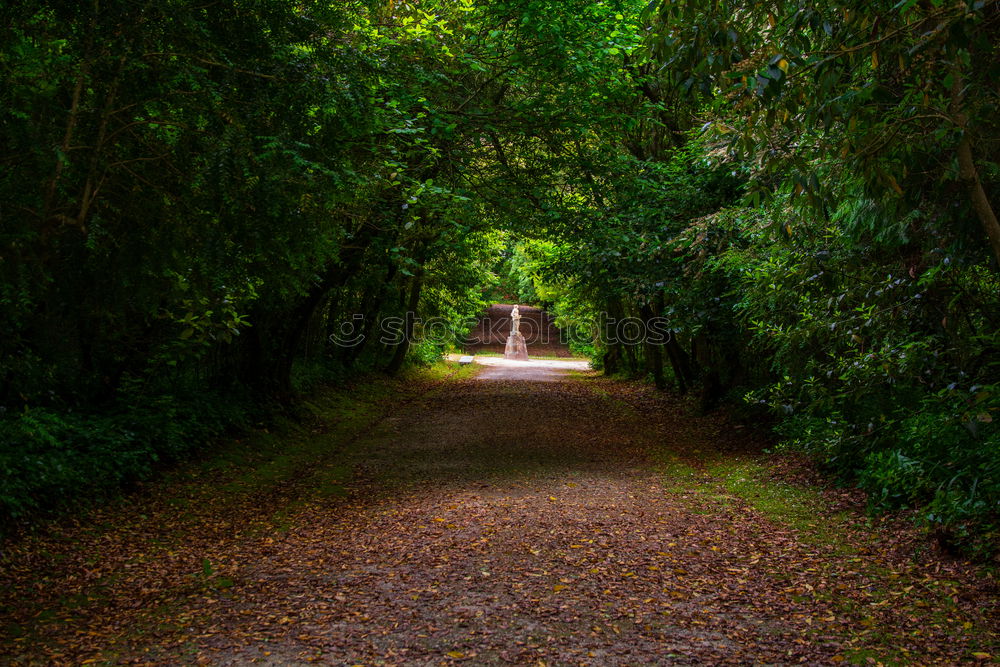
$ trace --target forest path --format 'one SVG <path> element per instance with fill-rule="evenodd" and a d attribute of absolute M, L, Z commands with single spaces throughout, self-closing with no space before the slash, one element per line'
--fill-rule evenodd
<path fill-rule="evenodd" d="M 890 662 L 949 663 L 995 656 L 996 598 L 990 583 L 959 563 L 905 556 L 897 538 L 868 529 L 842 493 L 801 488 L 772 479 L 756 455 L 745 453 L 750 435 L 720 415 L 694 419 L 675 400 L 641 386 L 575 373 L 542 382 L 474 375 L 483 369 L 463 369 L 460 377 L 411 383 L 401 396 L 396 385 L 371 400 L 376 405 L 393 396 L 386 411 L 347 419 L 339 402 L 340 421 L 319 419 L 298 445 L 282 442 L 279 456 L 254 462 L 254 470 L 210 466 L 197 478 L 103 514 L 104 525 L 68 526 L 54 536 L 33 538 L 5 556 L 2 590 L 11 602 L 2 609 L 11 664 L 118 663 L 409 665 L 467 664 L 593 665 Z"/>

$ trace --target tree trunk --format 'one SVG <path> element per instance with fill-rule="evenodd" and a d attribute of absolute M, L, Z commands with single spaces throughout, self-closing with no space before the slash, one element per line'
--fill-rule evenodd
<path fill-rule="evenodd" d="M 250 319 L 254 325 L 249 329 L 247 339 L 247 356 L 240 365 L 239 377 L 242 381 L 280 400 L 289 400 L 292 395 L 291 371 L 293 362 L 301 344 L 302 338 L 317 310 L 332 290 L 343 286 L 362 266 L 365 253 L 373 235 L 373 230 L 364 225 L 356 236 L 356 244 L 347 250 L 341 258 L 341 262 L 328 267 L 320 281 L 314 285 L 302 300 L 291 309 L 282 311 L 274 308 L 274 304 L 262 304 L 258 312 L 259 316 Z"/>
<path fill-rule="evenodd" d="M 1000 267 L 1000 223 L 982 184 L 975 164 L 968 124 L 968 117 L 963 107 L 962 91 L 963 79 L 958 71 L 953 71 L 952 100 L 951 111 L 955 122 L 962 131 L 962 138 L 957 148 L 957 155 L 960 178 L 967 188 L 973 209 L 988 239 L 994 259 Z"/>
<path fill-rule="evenodd" d="M 966 133 L 957 148 L 960 178 L 965 184 L 968 190 L 972 206 L 988 239 L 993 256 L 1000 267 L 1000 223 L 983 187 L 976 168 L 972 151 L 970 139 Z"/>
<path fill-rule="evenodd" d="M 701 370 L 701 385 L 700 406 L 702 411 L 706 412 L 717 406 L 723 392 L 723 387 L 720 372 L 718 355 L 712 342 L 706 333 L 702 333 L 697 336 L 694 345 L 694 351 L 695 359 Z"/>
<path fill-rule="evenodd" d="M 82 231 L 86 232 L 87 224 L 87 218 L 101 188 L 101 179 L 98 175 L 102 153 L 107 136 L 108 123 L 113 113 L 114 106 L 126 60 L 123 56 L 119 59 L 117 71 L 114 78 L 108 86 L 104 108 L 102 112 L 86 178 L 80 198 L 79 208 L 76 219 L 76 224 Z"/>
<path fill-rule="evenodd" d="M 361 314 L 365 316 L 360 342 L 355 346 L 343 348 L 340 358 L 345 368 L 352 368 L 357 361 L 361 357 L 377 330 L 378 320 L 387 296 L 387 288 L 395 279 L 398 269 L 395 263 L 390 263 L 385 278 L 369 288 L 362 299 L 360 307 Z"/>
<path fill-rule="evenodd" d="M 613 376 L 623 370 L 624 358 L 624 347 L 621 342 L 617 340 L 616 331 L 613 329 L 602 332 L 607 348 L 603 358 L 604 374 Z M 623 310 L 619 302 L 615 299 L 608 299 L 606 303 L 606 314 L 610 319 L 603 324 L 607 325 L 612 318 L 617 323 Z"/>
<path fill-rule="evenodd" d="M 678 387 L 678 389 L 682 394 L 687 392 L 694 380 L 694 375 L 688 355 L 677 340 L 675 335 L 672 334 L 665 346 L 668 358 L 671 364 Z"/>
<path fill-rule="evenodd" d="M 90 62 L 85 59 L 75 82 L 66 127 L 60 149 L 60 153 L 57 157 L 53 174 L 48 183 L 46 188 L 40 217 L 47 230 L 54 225 L 50 219 L 56 204 L 57 189 L 64 170 L 65 163 L 68 159 L 80 113 L 81 101 L 85 85 L 89 76 Z M 91 40 L 88 40 L 85 52 L 89 52 Z M 93 32 L 93 22 L 91 28 Z"/>
<path fill-rule="evenodd" d="M 403 339 L 395 348 L 393 356 L 384 371 L 391 376 L 397 374 L 402 367 L 409 349 L 413 334 L 413 327 L 423 283 L 422 275 L 414 275 L 411 281 L 406 313 L 404 313 L 404 334 Z"/>
<path fill-rule="evenodd" d="M 663 365 L 661 345 L 651 341 L 651 325 L 657 314 L 649 303 L 645 303 L 640 306 L 640 313 L 644 323 L 646 331 L 645 338 L 645 355 L 647 370 L 653 378 L 655 386 L 661 390 L 666 389 L 666 383 L 663 372 Z"/>

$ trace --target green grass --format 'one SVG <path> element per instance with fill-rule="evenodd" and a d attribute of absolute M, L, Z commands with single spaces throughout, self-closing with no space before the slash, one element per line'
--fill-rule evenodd
<path fill-rule="evenodd" d="M 840 553 L 854 553 L 839 538 L 852 515 L 847 512 L 822 515 L 827 503 L 819 489 L 784 482 L 771 478 L 765 465 L 760 461 L 741 459 L 724 459 L 708 467 L 709 474 L 719 479 L 727 492 L 749 504 L 757 511 L 772 520 L 785 524 L 796 530 L 804 541 L 833 547 Z"/>
<path fill-rule="evenodd" d="M 462 365 L 457 362 L 445 360 L 430 367 L 425 368 L 415 369 L 416 377 L 420 377 L 431 380 L 440 381 L 447 379 L 458 380 L 470 378 L 481 370 L 473 364 Z"/>
<path fill-rule="evenodd" d="M 742 501 L 773 522 L 793 529 L 803 544 L 829 549 L 833 558 L 842 559 L 839 566 L 833 559 L 827 565 L 832 568 L 843 567 L 860 573 L 872 583 L 865 598 L 859 600 L 819 591 L 809 594 L 825 599 L 837 616 L 870 619 L 871 607 L 877 604 L 892 604 L 897 610 L 905 605 L 906 613 L 927 627 L 936 626 L 954 634 L 974 637 L 984 653 L 993 654 L 991 629 L 980 625 L 971 625 L 962 617 L 952 598 L 955 592 L 949 581 L 922 578 L 859 552 L 865 539 L 873 546 L 882 538 L 875 530 L 858 529 L 859 514 L 849 511 L 829 512 L 821 489 L 777 480 L 770 474 L 766 459 L 719 456 L 705 460 L 705 468 L 699 470 L 685 463 L 673 452 L 663 451 L 658 462 L 665 489 L 687 503 L 691 512 L 697 514 L 713 514 L 712 505 Z M 845 664 L 860 664 L 911 665 L 916 657 L 899 648 L 900 634 L 869 625 L 848 631 L 842 656 Z M 850 529 L 854 544 L 844 538 Z"/>

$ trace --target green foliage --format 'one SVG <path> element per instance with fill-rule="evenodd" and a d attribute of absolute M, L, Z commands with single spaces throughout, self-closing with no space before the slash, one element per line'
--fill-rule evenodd
<path fill-rule="evenodd" d="M 699 392 L 703 410 L 737 394 L 774 415 L 788 442 L 812 452 L 844 480 L 864 486 L 878 507 L 918 507 L 927 522 L 967 543 L 996 531 L 996 443 L 1000 234 L 991 198 L 1000 184 L 1000 119 L 994 86 L 1000 66 L 992 28 L 1000 15 L 997 3 L 774 3 L 619 0 L 545 0 L 385 2 L 110 3 L 18 3 L 0 10 L 0 429 L 11 446 L 1 454 L 7 518 L 147 477 L 163 461 L 182 457 L 254 406 L 365 370 L 399 371 L 406 362 L 431 363 L 466 333 L 474 317 L 493 299 L 543 302 L 596 366 Z M 637 321 L 647 329 L 661 317 L 668 340 L 629 346 L 601 333 L 606 321 Z M 389 317 L 408 324 L 403 345 L 386 343 L 378 324 Z"/>
<path fill-rule="evenodd" d="M 995 162 L 997 121 L 991 85 L 1000 64 L 990 30 L 997 13 L 995 3 L 837 2 L 790 3 L 780 7 L 738 0 L 709 4 L 685 1 L 656 3 L 653 19 L 660 27 L 649 40 L 653 53 L 664 62 L 667 81 L 687 95 L 710 103 L 719 113 L 711 120 L 711 133 L 726 149 L 753 161 L 767 179 L 759 182 L 761 195 L 769 193 L 775 179 L 816 208 L 837 206 L 837 182 L 843 178 L 859 178 L 867 192 L 904 214 L 931 189 L 940 196 L 960 174 L 955 158 L 965 135 L 975 136 L 983 161 Z"/>
<path fill-rule="evenodd" d="M 622 247 L 598 258 L 595 268 L 570 267 L 588 291 L 609 284 L 627 314 L 630 302 L 669 318 L 677 346 L 668 355 L 679 388 L 701 387 L 703 399 L 722 393 L 746 394 L 752 404 L 773 414 L 787 445 L 810 451 L 844 481 L 858 484 L 870 492 L 873 509 L 915 507 L 924 521 L 957 544 L 979 550 L 997 535 L 995 384 L 998 362 L 998 232 L 989 195 L 997 184 L 998 117 L 990 86 L 1000 62 L 988 34 L 997 12 L 996 4 L 877 3 L 764 5 L 735 0 L 721 3 L 667 2 L 650 4 L 647 43 L 658 70 L 644 97 L 669 103 L 658 117 L 675 133 L 666 150 L 656 133 L 645 133 L 639 148 L 625 143 L 626 151 L 656 162 L 647 195 L 623 198 L 650 204 L 651 216 L 634 204 L 628 219 L 670 221 L 631 237 L 616 224 L 609 238 L 621 234 Z M 750 196 L 734 197 L 742 179 Z M 694 125 L 697 133 L 676 133 Z"/>
<path fill-rule="evenodd" d="M 562 273 L 562 255 L 566 248 L 556 243 L 538 240 L 517 246 L 514 260 L 511 264 L 519 283 L 530 285 L 530 289 L 552 314 L 573 355 L 589 358 L 593 368 L 603 370 L 602 358 L 606 348 L 599 331 L 598 307 L 586 285 Z M 559 276 L 558 280 L 550 283 L 549 276 Z"/>
<path fill-rule="evenodd" d="M 994 321 L 1000 284 L 995 274 L 958 245 L 922 252 L 902 233 L 876 239 L 857 224 L 868 212 L 835 215 L 832 225 L 819 230 L 797 229 L 787 238 L 764 242 L 766 235 L 758 235 L 756 245 L 730 254 L 729 264 L 742 267 L 736 308 L 753 335 L 750 348 L 769 361 L 774 380 L 752 393 L 752 399 L 766 405 L 786 421 L 781 429 L 792 445 L 813 452 L 844 480 L 854 480 L 871 493 L 873 508 L 925 506 L 922 516 L 929 522 L 967 537 L 996 523 L 997 488 L 982 473 L 998 466 L 994 417 L 997 410 L 994 380 L 998 359 Z M 777 206 L 769 217 L 783 227 L 795 224 L 788 210 Z M 910 223 L 907 235 L 925 236 L 921 228 Z"/>
<path fill-rule="evenodd" d="M 430 341 L 422 341 L 412 346 L 410 356 L 411 360 L 416 364 L 421 366 L 428 367 L 433 365 L 441 361 L 444 353 L 443 346 Z"/>
<path fill-rule="evenodd" d="M 3 502 L 13 516 L 147 476 L 160 461 L 181 456 L 226 420 L 186 411 L 209 393 L 203 404 L 237 412 L 368 368 L 396 372 L 408 357 L 427 364 L 462 336 L 485 305 L 483 286 L 509 238 L 500 229 L 523 229 L 567 215 L 578 202 L 558 181 L 578 179 L 562 146 L 572 145 L 610 130 L 622 93 L 622 58 L 641 48 L 637 2 L 519 0 L 511 3 L 293 3 L 271 0 L 246 5 L 229 0 L 208 5 L 112 1 L 100 4 L 24 3 L 0 9 L 0 296 L 0 426 L 12 444 L 4 458 L 11 484 Z M 378 322 L 409 316 L 416 324 L 413 347 L 383 344 Z M 365 316 L 358 343 L 337 345 L 333 336 L 357 314 Z M 429 322 L 444 323 L 444 339 L 420 339 Z"/>
<path fill-rule="evenodd" d="M 536 304 L 549 301 L 540 296 L 537 290 L 529 258 L 522 243 L 515 243 L 505 235 L 503 239 L 504 243 L 488 272 L 489 282 L 485 285 L 484 300 L 489 303 L 507 303 Z"/>
<path fill-rule="evenodd" d="M 110 413 L 59 411 L 47 408 L 27 408 L 17 415 L 6 414 L 0 422 L 0 437 L 5 445 L 0 452 L 0 525 L 9 525 L 46 511 L 73 507 L 114 496 L 120 488 L 147 479 L 164 466 L 200 451 L 226 430 L 247 423 L 249 413 L 235 400 L 210 394 L 188 395 L 183 399 L 161 394 L 152 396 L 132 395 L 122 397 L 120 409 Z"/>

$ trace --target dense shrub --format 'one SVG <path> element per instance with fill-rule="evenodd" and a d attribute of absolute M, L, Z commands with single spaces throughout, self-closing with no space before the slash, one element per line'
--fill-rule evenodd
<path fill-rule="evenodd" d="M 248 405 L 228 396 L 210 395 L 188 396 L 182 399 L 161 394 L 151 400 L 125 402 L 112 413 L 87 413 L 49 408 L 30 408 L 16 414 L 5 414 L 0 421 L 0 439 L 5 445 L 0 451 L 0 525 L 8 528 L 27 517 L 107 498 L 133 483 L 147 479 L 162 466 L 192 455 L 230 428 L 245 426 L 249 414 Z"/>

